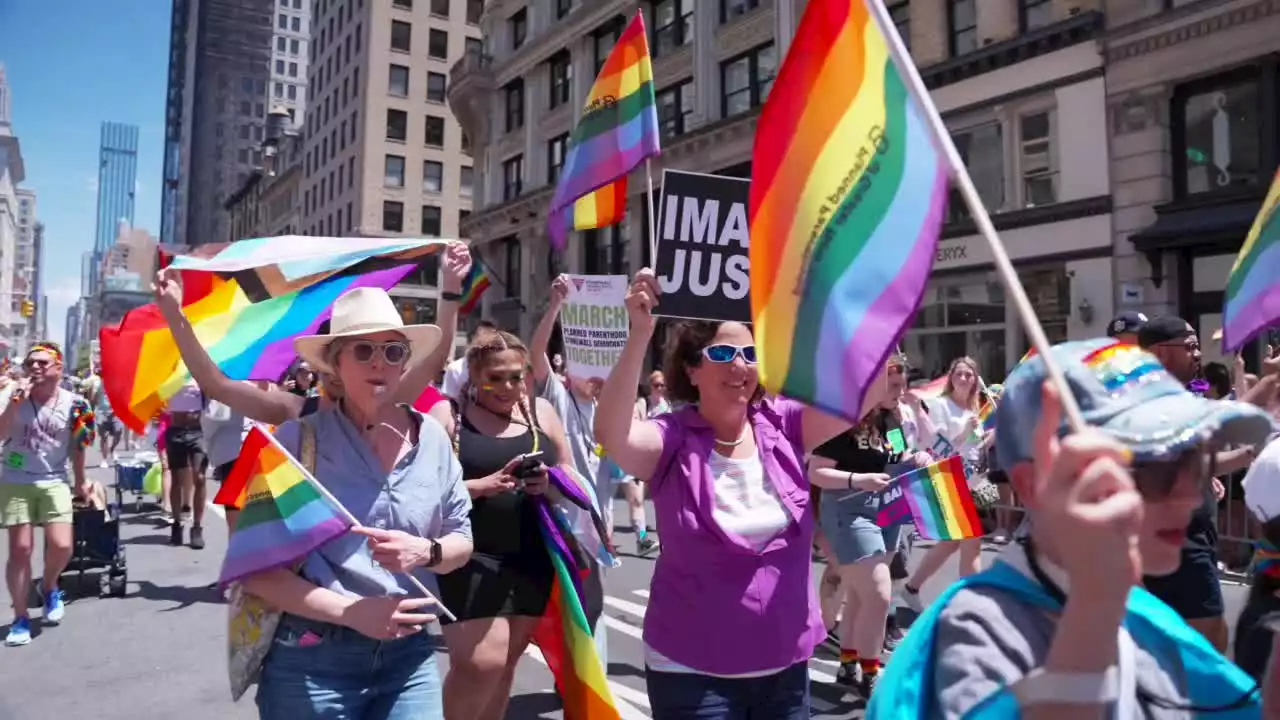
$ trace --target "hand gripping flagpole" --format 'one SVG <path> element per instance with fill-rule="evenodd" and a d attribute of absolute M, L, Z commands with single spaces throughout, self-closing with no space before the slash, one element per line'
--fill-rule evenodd
<path fill-rule="evenodd" d="M 365 527 L 324 485 L 319 482 L 303 464 L 297 461 L 293 456 L 278 440 L 274 434 L 264 432 L 269 441 L 293 460 L 295 466 L 301 469 L 306 479 L 332 506 L 349 523 L 354 527 Z M 423 596 L 431 600 L 443 615 L 452 621 L 457 621 L 456 616 L 419 580 L 412 573 L 402 573 Z"/>
<path fill-rule="evenodd" d="M 906 83 L 906 88 L 923 112 L 923 118 L 933 138 L 935 146 L 945 157 L 953 180 L 970 211 L 977 229 L 991 247 L 995 266 L 1010 294 L 1021 321 L 1033 345 L 1043 359 L 1048 377 L 1059 389 L 1063 411 L 1072 430 L 1078 432 L 1087 427 L 1082 414 L 1059 365 L 1050 352 L 1051 346 L 976 188 L 914 62 L 911 58 L 881 0 L 848 0 L 852 2 L 864 2 L 886 40 L 892 60 Z"/>

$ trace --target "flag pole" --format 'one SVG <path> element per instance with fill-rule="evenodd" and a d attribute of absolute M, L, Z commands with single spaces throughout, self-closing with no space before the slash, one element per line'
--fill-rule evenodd
<path fill-rule="evenodd" d="M 278 440 L 273 433 L 262 432 L 275 447 L 285 453 L 303 473 L 305 478 L 339 513 L 344 519 L 354 527 L 360 528 L 365 527 L 329 490 L 314 477 L 309 470 L 290 453 Z M 426 598 L 431 599 L 438 609 L 451 621 L 457 621 L 456 617 L 423 583 L 410 573 L 402 573 Z"/>
<path fill-rule="evenodd" d="M 1033 345 L 1043 359 L 1048 377 L 1059 389 L 1063 411 L 1073 431 L 1079 432 L 1086 427 L 1082 414 L 1059 365 L 1049 351 L 1051 346 L 976 188 L 915 64 L 900 37 L 881 0 L 848 0 L 852 2 L 863 2 L 885 38 L 892 60 L 905 81 L 906 89 L 919 104 L 936 148 L 944 155 L 957 188 L 969 209 L 978 231 L 990 245 L 996 269 L 1010 294 L 1021 321 Z"/>
<path fill-rule="evenodd" d="M 658 249 L 656 226 L 656 218 L 653 181 L 651 169 L 651 158 L 645 158 L 645 171 L 648 191 L 647 194 L 647 205 L 649 220 L 648 226 L 649 230 L 649 243 L 651 252 L 650 257 L 650 267 L 656 267 L 657 261 L 657 247 Z"/>

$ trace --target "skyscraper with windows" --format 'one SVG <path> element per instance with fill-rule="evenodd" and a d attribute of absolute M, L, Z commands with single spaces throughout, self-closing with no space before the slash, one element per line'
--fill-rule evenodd
<path fill-rule="evenodd" d="M 100 129 L 99 172 L 98 171 L 96 228 L 94 250 L 100 256 L 114 243 L 118 225 L 122 220 L 132 226 L 134 222 L 137 176 L 138 126 L 104 121 Z"/>
<path fill-rule="evenodd" d="M 271 76 L 268 101 L 269 109 L 281 107 L 288 111 L 295 126 L 300 126 L 303 121 L 306 103 L 308 62 L 311 25 L 311 0 L 276 0 L 272 45 Z"/>

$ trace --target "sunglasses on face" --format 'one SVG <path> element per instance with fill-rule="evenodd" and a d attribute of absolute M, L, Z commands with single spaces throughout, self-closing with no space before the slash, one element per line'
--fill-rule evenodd
<path fill-rule="evenodd" d="M 1185 474 L 1191 474 L 1197 487 L 1202 486 L 1213 474 L 1213 453 L 1202 449 L 1193 449 L 1171 459 L 1135 462 L 1130 470 L 1137 489 L 1146 498 L 1153 500 L 1160 500 L 1170 495 L 1179 479 Z"/>
<path fill-rule="evenodd" d="M 397 366 L 405 363 L 409 359 L 410 349 L 407 343 L 396 341 L 384 343 L 377 343 L 366 341 L 358 341 L 350 345 L 353 358 L 360 363 L 370 363 L 379 351 L 383 360 L 387 365 Z"/>
<path fill-rule="evenodd" d="M 702 354 L 710 362 L 718 364 L 727 364 L 732 362 L 735 358 L 740 356 L 746 364 L 753 365 L 757 363 L 756 349 L 754 345 L 739 346 L 728 344 L 714 344 L 703 348 Z"/>
<path fill-rule="evenodd" d="M 494 373 L 486 375 L 484 384 L 492 386 L 499 385 L 519 385 L 525 382 L 526 373 L 522 371 L 517 372 L 503 373 Z"/>
<path fill-rule="evenodd" d="M 667 385 L 663 382 L 653 382 L 655 383 L 650 383 L 650 387 L 653 389 L 665 389 Z"/>
<path fill-rule="evenodd" d="M 38 359 L 28 359 L 23 362 L 23 367 L 28 369 L 37 368 L 45 368 L 50 367 L 54 362 L 50 360 Z"/>

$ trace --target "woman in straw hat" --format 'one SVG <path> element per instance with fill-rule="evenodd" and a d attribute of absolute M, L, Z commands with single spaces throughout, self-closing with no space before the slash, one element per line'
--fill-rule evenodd
<path fill-rule="evenodd" d="M 404 325 L 389 295 L 379 288 L 357 288 L 336 300 L 328 334 L 296 338 L 295 350 L 311 366 L 340 380 L 343 397 L 279 428 L 276 435 L 285 448 L 313 466 L 315 476 L 363 525 L 308 554 L 297 573 L 284 567 L 245 578 L 244 589 L 285 613 L 264 664 L 257 699 L 262 718 L 294 718 L 336 714 L 344 717 L 398 720 L 443 718 L 440 677 L 435 659 L 443 644 L 425 629 L 436 620 L 436 598 L 419 596 L 409 574 L 436 594 L 436 576 L 463 566 L 471 557 L 470 498 L 448 436 L 440 426 L 406 404 L 397 403 L 404 367 L 415 357 L 428 356 L 441 340 L 441 329 L 432 325 Z"/>

